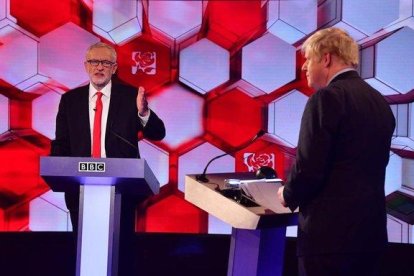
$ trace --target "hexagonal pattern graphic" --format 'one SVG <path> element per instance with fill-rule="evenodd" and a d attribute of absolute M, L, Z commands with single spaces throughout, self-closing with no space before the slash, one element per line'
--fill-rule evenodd
<path fill-rule="evenodd" d="M 395 89 L 401 93 L 406 93 L 413 89 L 414 89 L 414 78 L 410 77 L 414 75 L 414 54 L 411 47 L 414 43 L 414 30 L 410 28 L 405 27 L 379 42 L 376 46 L 376 57 L 375 61 L 376 77 L 377 78 Z M 398 68 L 405 68 L 405 72 L 403 75 Z M 394 62 L 398 60 L 398 63 Z"/>
<path fill-rule="evenodd" d="M 197 174 L 203 172 L 206 165 L 210 160 L 216 156 L 223 154 L 224 152 L 209 143 L 205 143 L 188 152 L 179 157 L 179 162 L 180 166 L 178 172 L 178 189 L 184 192 L 185 182 L 185 175 L 190 174 Z M 234 172 L 235 167 L 234 158 L 230 155 L 228 155 L 223 157 L 212 162 L 208 168 L 206 173 Z"/>
<path fill-rule="evenodd" d="M 296 147 L 298 141 L 301 118 L 308 98 L 303 94 L 296 90 L 294 90 L 269 104 L 268 109 L 268 132 L 273 134 L 280 139 L 284 141 L 292 147 Z M 289 118 L 289 121 L 285 120 L 285 118 Z"/>
<path fill-rule="evenodd" d="M 202 1 L 169 1 L 165 2 L 159 1 L 151 1 L 149 4 L 149 22 L 153 30 L 156 30 L 171 39 L 180 41 L 185 38 L 194 34 L 198 31 L 202 21 Z"/>
<path fill-rule="evenodd" d="M 0 60 L 3 60 L 0 64 L 0 78 L 3 79 L 9 83 L 14 85 L 29 78 L 37 73 L 38 57 L 37 59 L 38 44 L 36 40 L 17 29 L 11 26 L 0 28 L 0 46 Z"/>
<path fill-rule="evenodd" d="M 179 80 L 199 92 L 204 94 L 225 82 L 229 79 L 229 52 L 207 39 L 201 39 L 192 45 L 182 50 L 180 54 L 180 67 Z"/>
<path fill-rule="evenodd" d="M 167 184 L 169 180 L 169 159 L 168 153 L 159 148 L 145 140 L 139 142 L 140 155 L 142 155 L 155 175 L 161 186 L 163 186 Z"/>
<path fill-rule="evenodd" d="M 386 175 L 386 192 L 413 189 L 414 111 L 413 55 L 414 1 L 303 0 L 299 1 L 141 1 L 106 0 L 58 1 L 12 0 L 0 0 L 0 162 L 0 231 L 45 231 L 70 229 L 62 199 L 56 199 L 38 176 L 38 156 L 48 154 L 54 134 L 55 114 L 60 95 L 88 81 L 83 65 L 85 49 L 91 44 L 101 40 L 114 44 L 118 53 L 118 80 L 137 87 L 144 86 L 148 93 L 149 105 L 165 121 L 167 136 L 162 142 L 139 141 L 142 158 L 146 159 L 162 186 L 161 193 L 150 199 L 148 209 L 138 211 L 139 230 L 159 232 L 229 233 L 230 227 L 186 201 L 183 192 L 185 174 L 200 173 L 210 159 L 222 153 L 230 154 L 211 163 L 207 173 L 226 171 L 254 171 L 262 165 L 272 166 L 281 178 L 286 179 L 294 159 L 300 120 L 307 99 L 314 91 L 305 87 L 304 78 L 300 71 L 303 61 L 298 50 L 307 36 L 319 29 L 332 26 L 345 28 L 361 45 L 361 76 L 384 95 L 391 106 L 398 123 Z M 251 142 L 259 130 L 267 130 L 267 134 Z M 287 235 L 296 235 L 293 228 Z"/>
<path fill-rule="evenodd" d="M 9 129 L 9 103 L 8 98 L 2 95 L 0 95 L 0 134 L 3 133 Z"/>
<path fill-rule="evenodd" d="M 348 24 L 354 27 L 364 33 L 368 35 L 372 34 L 391 23 L 399 17 L 399 1 L 377 0 L 360 1 L 356 0 L 348 0 L 346 1 L 342 1 L 342 13 L 343 21 Z"/>
<path fill-rule="evenodd" d="M 140 1 L 107 0 L 93 1 L 93 31 L 113 43 L 118 44 L 128 40 L 132 39 L 141 34 L 142 30 L 142 5 Z"/>
<path fill-rule="evenodd" d="M 150 107 L 157 111 L 157 113 L 163 120 L 165 125 L 168 130 L 163 141 L 169 148 L 174 149 L 194 138 L 201 135 L 203 131 L 202 126 L 203 99 L 199 96 L 187 90 L 183 87 L 177 84 L 174 84 L 162 90 L 160 93 L 150 100 Z"/>
<path fill-rule="evenodd" d="M 11 141 L 4 142 L 0 147 L 0 160 L 2 164 L 7 164 L 7 166 L 2 166 L 0 169 L 0 193 L 7 196 L 11 201 L 15 200 L 17 202 L 22 198 L 26 198 L 31 196 L 34 193 L 45 188 L 42 180 L 41 182 L 38 170 L 39 166 L 39 154 L 45 154 L 45 151 L 40 151 L 34 146 L 19 138 L 12 138 Z M 23 170 L 20 168 L 26 168 Z"/>
<path fill-rule="evenodd" d="M 144 36 L 141 36 L 133 40 L 120 46 L 118 49 L 118 74 L 120 79 L 136 87 L 141 86 L 145 87 L 146 90 L 152 90 L 160 87 L 171 80 L 171 58 L 170 49 L 153 38 Z"/>
<path fill-rule="evenodd" d="M 268 93 L 289 82 L 295 79 L 296 61 L 296 52 L 295 48 L 279 38 L 278 38 L 271 34 L 266 34 L 243 48 L 242 57 L 242 78 L 267 93 Z"/>
<path fill-rule="evenodd" d="M 56 1 L 50 0 L 43 1 L 40 6 L 38 2 L 30 0 L 9 0 L 10 4 L 10 14 L 16 18 L 19 25 L 37 36 L 41 36 L 66 23 L 76 19 L 76 13 L 80 11 L 81 7 L 80 4 L 73 1 L 67 0 Z M 34 25 L 33 22 L 37 22 Z"/>
<path fill-rule="evenodd" d="M 401 187 L 402 179 L 403 178 L 402 174 L 403 170 L 402 171 L 403 158 L 402 158 L 396 154 L 392 154 L 391 153 L 389 162 L 387 167 L 385 183 L 385 194 L 388 195 L 397 190 Z"/>
<path fill-rule="evenodd" d="M 267 27 L 269 32 L 291 44 L 292 44 L 302 38 L 316 29 L 317 2 L 312 0 L 308 0 L 304 1 L 269 1 L 268 8 L 268 16 Z"/>
<path fill-rule="evenodd" d="M 267 10 L 265 4 L 260 1 L 210 1 L 208 6 L 206 8 L 206 15 L 208 19 L 206 23 L 207 31 L 206 37 L 210 40 L 224 48 L 232 51 L 238 49 L 253 37 L 257 36 L 265 32 L 265 28 L 267 17 Z"/>
<path fill-rule="evenodd" d="M 332 26 L 338 27 L 347 30 L 352 37 L 356 40 L 361 40 L 374 33 L 380 30 L 399 18 L 399 1 L 389 1 L 385 0 L 377 1 L 360 2 L 353 0 L 351 1 L 323 1 L 318 7 L 318 27 L 322 28 Z"/>
<path fill-rule="evenodd" d="M 55 121 L 61 96 L 53 90 L 35 99 L 32 103 L 32 107 L 33 125 L 32 124 L 33 129 L 50 139 L 55 139 Z"/>
<path fill-rule="evenodd" d="M 262 121 L 261 104 L 238 89 L 234 89 L 208 102 L 207 110 L 207 131 L 230 145 L 230 146 L 237 147 L 247 142 L 258 133 L 261 128 Z"/>
<path fill-rule="evenodd" d="M 0 0 L 0 21 L 6 18 L 7 14 L 6 11 L 6 9 L 7 5 L 6 7 L 7 1 L 5 0 Z"/>
<path fill-rule="evenodd" d="M 39 72 L 48 76 L 69 88 L 73 88 L 80 85 L 88 80 L 88 76 L 85 72 L 84 65 L 86 49 L 92 44 L 98 42 L 99 40 L 96 36 L 86 31 L 72 23 L 68 23 L 41 37 L 39 45 Z"/>
<path fill-rule="evenodd" d="M 29 229 L 32 231 L 71 231 L 72 229 L 69 213 L 64 200 L 64 193 L 60 193 L 49 191 L 30 202 L 30 208 Z"/>

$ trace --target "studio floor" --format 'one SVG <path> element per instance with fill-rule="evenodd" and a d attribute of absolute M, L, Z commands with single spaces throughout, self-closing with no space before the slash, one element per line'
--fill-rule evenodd
<path fill-rule="evenodd" d="M 180 234 L 158 234 L 148 233 L 146 234 L 136 234 L 132 245 L 134 249 L 133 256 L 129 256 L 132 261 L 126 272 L 118 276 L 129 276 L 140 275 L 151 276 L 190 275 L 201 276 L 205 275 L 214 276 L 226 275 L 230 239 L 230 235 Z M 0 236 L 0 276 L 75 276 L 76 257 L 74 240 L 71 233 L 53 232 L 21 232 L 17 233 L 3 232 Z M 414 275 L 414 245 L 390 243 L 382 266 L 382 275 L 396 276 L 403 275 Z M 284 275 L 289 276 L 297 276 L 296 267 L 295 244 L 297 240 L 288 237 L 286 244 L 285 256 Z"/>

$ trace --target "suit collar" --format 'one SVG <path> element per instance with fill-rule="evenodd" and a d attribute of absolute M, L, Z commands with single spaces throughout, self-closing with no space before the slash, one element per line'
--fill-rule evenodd
<path fill-rule="evenodd" d="M 351 78 L 359 78 L 359 75 L 357 71 L 355 70 L 349 70 L 351 71 L 346 71 L 335 76 L 329 84 L 333 83 L 340 80 Z"/>

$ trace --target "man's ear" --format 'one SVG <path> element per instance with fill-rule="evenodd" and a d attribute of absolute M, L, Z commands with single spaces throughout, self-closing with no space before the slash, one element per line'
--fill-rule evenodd
<path fill-rule="evenodd" d="M 118 64 L 116 63 L 113 68 L 112 71 L 112 75 L 114 75 L 115 74 L 118 67 Z"/>
<path fill-rule="evenodd" d="M 325 67 L 330 67 L 332 62 L 332 57 L 331 53 L 325 53 L 322 58 L 323 63 Z"/>

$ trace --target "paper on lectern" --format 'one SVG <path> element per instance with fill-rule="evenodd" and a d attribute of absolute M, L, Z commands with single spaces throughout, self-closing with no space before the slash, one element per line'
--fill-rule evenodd
<path fill-rule="evenodd" d="M 282 179 L 263 179 L 259 180 L 240 180 L 240 188 L 245 192 L 247 196 L 251 197 L 253 201 L 254 201 L 261 206 L 271 210 L 276 213 L 291 213 L 291 210 L 281 204 L 277 196 L 278 189 L 282 186 Z"/>

